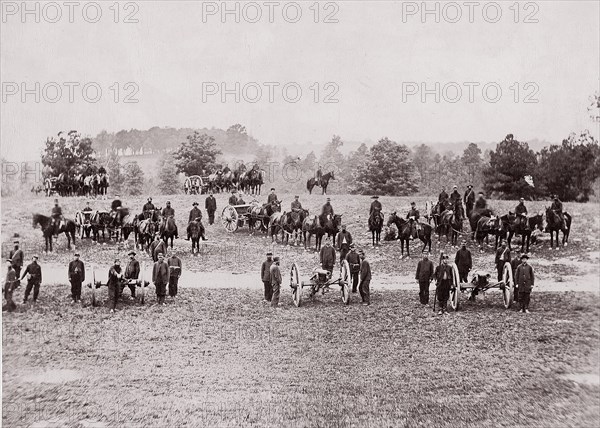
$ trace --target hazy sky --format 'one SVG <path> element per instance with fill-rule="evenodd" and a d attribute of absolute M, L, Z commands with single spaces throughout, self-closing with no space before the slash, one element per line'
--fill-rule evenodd
<path fill-rule="evenodd" d="M 440 23 L 435 22 L 435 14 L 426 15 L 422 23 L 421 2 L 339 2 L 319 5 L 318 23 L 315 23 L 315 2 L 298 2 L 303 14 L 295 24 L 295 4 L 288 2 L 275 2 L 272 22 L 265 1 L 250 4 L 229 2 L 228 8 L 240 10 L 240 23 L 236 23 L 234 15 L 221 16 L 222 2 L 121 2 L 117 18 L 111 2 L 101 4 L 102 15 L 98 23 L 87 22 L 84 18 L 83 2 L 75 9 L 70 23 L 69 8 L 59 1 L 61 17 L 56 19 L 58 9 L 41 3 L 30 3 L 31 9 L 39 8 L 39 24 L 34 14 L 22 15 L 21 2 L 2 2 L 1 57 L 2 105 L 1 154 L 10 160 L 35 159 L 47 136 L 77 128 L 81 133 L 95 135 L 104 128 L 109 131 L 154 126 L 226 128 L 233 123 L 242 123 L 262 143 L 285 145 L 324 142 L 339 133 L 346 140 L 378 139 L 385 135 L 397 141 L 499 141 L 509 132 L 521 140 L 534 138 L 559 141 L 571 132 L 588 128 L 597 136 L 598 130 L 588 119 L 588 97 L 600 87 L 600 2 L 561 1 L 520 3 L 517 17 L 513 2 L 499 2 L 502 15 L 495 24 L 497 10 L 484 1 L 473 9 L 472 22 L 464 2 L 455 3 L 463 15 L 457 20 L 457 8 L 442 3 L 428 3 L 428 9 L 440 8 Z M 222 99 L 205 91 L 212 81 L 235 91 L 235 83 L 240 82 L 239 104 L 233 93 Z M 85 19 L 94 20 L 96 12 L 90 5 L 85 12 Z M 422 84 L 432 91 L 422 103 L 420 91 Z M 73 102 L 69 100 L 69 81 L 80 86 L 73 87 Z M 297 87 L 303 90 L 297 102 L 291 102 Z M 22 100 L 22 84 L 33 91 Z M 103 90 L 99 100 L 92 102 L 96 88 Z M 259 9 L 263 15 L 258 23 L 251 23 Z M 127 15 L 140 21 L 136 23 L 123 23 Z M 39 102 L 35 100 L 35 82 L 39 82 Z M 269 85 L 275 90 L 273 102 L 269 102 Z M 435 100 L 435 86 L 439 82 L 439 102 Z M 124 103 L 128 94 L 139 103 Z M 263 91 L 255 103 L 257 85 Z M 338 103 L 324 103 L 326 95 Z M 281 91 L 287 83 L 287 101 Z M 473 91 L 473 102 L 469 102 L 469 86 Z M 87 84 L 87 101 L 81 88 Z M 326 17 L 339 21 L 324 23 Z"/>

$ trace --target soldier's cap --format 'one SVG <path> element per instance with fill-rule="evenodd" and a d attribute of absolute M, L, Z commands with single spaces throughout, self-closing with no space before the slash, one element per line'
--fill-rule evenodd
<path fill-rule="evenodd" d="M 363 255 L 364 257 L 365 253 L 363 249 L 359 249 L 358 253 L 360 254 L 358 255 Z"/>
<path fill-rule="evenodd" d="M 352 250 L 356 249 L 356 245 L 353 243 L 351 244 L 350 244 L 349 248 Z"/>
<path fill-rule="evenodd" d="M 466 245 L 467 241 L 466 243 L 466 240 L 463 239 L 461 242 L 461 244 Z"/>
<path fill-rule="evenodd" d="M 160 251 L 157 255 L 157 257 L 164 257 L 164 254 L 161 252 Z"/>
<path fill-rule="evenodd" d="M 13 244 L 14 243 L 15 244 L 19 244 L 19 241 L 18 240 L 14 240 Z"/>
<path fill-rule="evenodd" d="M 198 206 L 199 205 L 198 202 L 193 202 L 192 206 L 193 205 L 194 206 Z"/>
<path fill-rule="evenodd" d="M 453 185 L 453 188 L 458 188 L 458 186 L 457 185 Z"/>
<path fill-rule="evenodd" d="M 274 254 L 270 251 L 266 253 L 266 256 L 271 256 Z"/>
<path fill-rule="evenodd" d="M 413 205 L 417 205 L 416 204 L 415 202 L 411 202 L 411 206 Z"/>
<path fill-rule="evenodd" d="M 168 201 L 167 200 L 166 204 L 170 204 L 172 202 Z"/>
<path fill-rule="evenodd" d="M 58 203 L 58 199 L 56 199 L 55 198 L 54 203 Z"/>
<path fill-rule="evenodd" d="M 331 200 L 329 197 L 325 200 L 328 202 L 332 201 Z"/>
<path fill-rule="evenodd" d="M 120 259 L 116 258 L 114 261 L 114 263 L 120 263 Z"/>
<path fill-rule="evenodd" d="M 524 198 L 520 198 L 520 201 L 524 201 Z"/>
<path fill-rule="evenodd" d="M 151 201 L 152 199 L 152 197 L 148 197 L 148 201 Z"/>
<path fill-rule="evenodd" d="M 346 224 L 342 224 L 341 226 L 342 228 L 346 228 Z"/>
<path fill-rule="evenodd" d="M 527 254 L 523 254 L 521 257 L 521 259 L 529 259 L 529 256 Z"/>
<path fill-rule="evenodd" d="M 297 199 L 299 198 L 299 195 L 295 195 L 294 198 Z"/>
<path fill-rule="evenodd" d="M 279 256 L 275 256 L 273 260 L 276 261 L 274 262 L 280 261 L 280 257 Z"/>
<path fill-rule="evenodd" d="M 468 188 L 472 188 L 473 187 L 472 184 L 468 184 L 467 186 Z"/>
<path fill-rule="evenodd" d="M 378 195 L 374 195 L 370 198 L 373 199 L 377 199 L 380 197 Z"/>
<path fill-rule="evenodd" d="M 74 255 L 76 257 L 80 257 L 80 254 L 77 252 L 75 252 Z"/>
<path fill-rule="evenodd" d="M 39 259 L 39 256 L 36 254 L 32 256 L 32 258 L 37 259 Z"/>
<path fill-rule="evenodd" d="M 272 191 L 273 191 L 276 189 L 274 188 L 269 189 Z"/>
<path fill-rule="evenodd" d="M 135 256 L 137 254 L 133 251 L 131 251 L 127 254 L 130 255 L 131 257 L 131 255 Z"/>
<path fill-rule="evenodd" d="M 481 192 L 478 192 L 478 194 L 483 195 L 483 192 L 479 191 Z"/>

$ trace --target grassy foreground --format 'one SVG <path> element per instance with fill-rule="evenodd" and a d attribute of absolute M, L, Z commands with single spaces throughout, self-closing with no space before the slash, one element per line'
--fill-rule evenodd
<path fill-rule="evenodd" d="M 461 311 L 440 317 L 418 303 L 417 292 L 397 291 L 374 292 L 371 307 L 359 306 L 356 294 L 350 307 L 343 306 L 337 293 L 319 296 L 298 309 L 292 306 L 289 289 L 283 287 L 282 308 L 274 310 L 260 302 L 260 292 L 247 290 L 183 289 L 178 300 L 162 307 L 124 303 L 112 317 L 106 309 L 68 305 L 66 286 L 44 286 L 42 303 L 11 314 L 3 313 L 3 427 L 40 426 L 211 426 L 333 427 L 360 426 L 472 426 L 588 427 L 599 425 L 600 388 L 598 384 L 599 298 L 583 293 L 537 293 L 533 294 L 530 316 L 502 308 L 499 294 L 492 293 L 472 304 L 461 298 Z"/>

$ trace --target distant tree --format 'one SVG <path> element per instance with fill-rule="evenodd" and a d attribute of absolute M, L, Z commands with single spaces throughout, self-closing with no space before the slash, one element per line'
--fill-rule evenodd
<path fill-rule="evenodd" d="M 345 161 L 344 155 L 341 153 L 340 149 L 343 145 L 343 142 L 340 136 L 334 135 L 329 143 L 325 147 L 322 152 L 319 162 L 323 170 L 323 173 L 326 173 L 333 169 L 335 173 L 340 171 L 339 170 Z"/>
<path fill-rule="evenodd" d="M 351 152 L 348 157 L 342 168 L 342 174 L 347 184 L 347 191 L 354 194 L 358 188 L 356 181 L 357 176 L 363 167 L 366 165 L 370 158 L 369 149 L 363 142 L 357 150 Z"/>
<path fill-rule="evenodd" d="M 419 173 L 422 181 L 427 180 L 427 175 L 431 166 L 433 162 L 434 154 L 433 150 L 428 145 L 422 144 L 413 149 L 412 156 L 413 162 Z"/>
<path fill-rule="evenodd" d="M 208 172 L 216 170 L 216 157 L 222 153 L 216 146 L 214 142 L 214 138 L 205 134 L 201 134 L 196 131 L 187 137 L 187 141 L 183 142 L 178 149 L 174 152 L 173 157 L 175 160 L 177 171 L 183 173 L 188 176 L 193 175 L 202 175 L 203 170 Z"/>
<path fill-rule="evenodd" d="M 600 175 L 600 149 L 597 141 L 587 130 L 579 135 L 573 133 L 559 145 L 552 145 L 543 149 L 539 155 L 539 165 L 536 177 L 540 184 L 544 193 L 558 194 L 561 200 L 585 202 L 589 200 L 590 195 L 594 194 L 593 186 L 595 181 Z"/>
<path fill-rule="evenodd" d="M 536 192 L 535 188 L 528 184 L 525 177 L 533 175 L 537 169 L 537 161 L 535 153 L 529 147 L 527 143 L 518 141 L 514 139 L 512 134 L 508 134 L 504 140 L 497 145 L 496 150 L 490 153 L 490 164 L 484 171 L 484 189 L 489 194 L 493 194 L 499 197 L 509 199 L 516 199 L 520 197 L 532 197 Z"/>
<path fill-rule="evenodd" d="M 181 184 L 179 180 L 177 168 L 175 167 L 174 162 L 171 156 L 165 155 L 158 161 L 158 171 L 159 169 L 158 178 L 158 188 L 162 194 L 176 194 L 180 192 Z"/>
<path fill-rule="evenodd" d="M 464 150 L 461 158 L 461 162 L 466 172 L 466 179 L 469 183 L 465 184 L 471 184 L 478 188 L 481 184 L 481 175 L 483 167 L 482 151 L 476 143 L 470 143 L 466 149 Z"/>
<path fill-rule="evenodd" d="M 106 160 L 99 165 L 105 168 L 109 177 L 110 184 L 110 188 L 113 192 L 117 193 L 121 192 L 124 180 L 122 171 L 122 167 L 120 163 L 120 159 L 116 152 L 110 152 Z"/>
<path fill-rule="evenodd" d="M 46 167 L 46 171 L 51 171 L 51 174 L 56 175 L 63 173 L 71 175 L 80 172 L 96 162 L 95 154 L 90 137 L 82 138 L 77 131 L 71 131 L 67 134 L 61 131 L 57 137 L 47 138 L 44 151 L 42 155 L 42 164 Z"/>
<path fill-rule="evenodd" d="M 419 175 L 417 170 L 410 157 L 410 152 L 407 147 L 390 140 L 386 137 L 378 141 L 378 143 L 371 147 L 369 153 L 369 159 L 364 167 L 359 170 L 356 180 L 357 192 L 364 194 L 376 193 L 379 194 L 400 196 L 411 195 L 419 191 Z"/>
<path fill-rule="evenodd" d="M 144 173 L 140 166 L 139 166 L 137 162 L 129 162 L 124 166 L 123 171 L 123 188 L 124 192 L 128 195 L 135 196 L 143 194 L 144 188 Z"/>

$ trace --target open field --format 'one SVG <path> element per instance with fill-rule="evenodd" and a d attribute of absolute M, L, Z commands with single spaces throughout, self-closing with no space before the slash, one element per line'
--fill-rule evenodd
<path fill-rule="evenodd" d="M 153 427 L 180 426 L 234 427 L 245 426 L 349 426 L 455 426 L 592 427 L 600 421 L 599 337 L 599 298 L 583 293 L 533 293 L 531 315 L 503 309 L 499 294 L 466 306 L 463 311 L 441 317 L 417 303 L 416 291 L 374 292 L 371 307 L 360 306 L 355 294 L 351 306 L 342 306 L 338 294 L 321 296 L 299 308 L 293 307 L 288 287 L 283 287 L 282 308 L 276 310 L 260 304 L 261 292 L 246 290 L 183 289 L 176 303 L 169 301 L 166 307 L 134 306 L 126 302 L 114 317 L 91 307 L 71 306 L 58 286 L 46 286 L 42 304 L 3 316 L 3 427 L 48 426 L 149 426 Z"/>
<path fill-rule="evenodd" d="M 271 241 L 261 236 L 250 236 L 246 227 L 230 235 L 218 224 L 208 228 L 209 241 L 200 256 L 189 255 L 190 242 L 177 239 L 174 250 L 182 257 L 184 269 L 198 272 L 199 288 L 182 288 L 178 299 L 164 307 L 155 306 L 154 287 L 145 307 L 126 301 L 119 304 L 117 313 L 111 316 L 105 307 L 91 308 L 85 289 L 83 306 L 69 304 L 67 278 L 42 287 L 39 305 L 19 305 L 17 312 L 3 315 L 3 426 L 102 426 L 234 426 L 469 426 L 589 427 L 600 423 L 599 296 L 581 292 L 543 292 L 550 283 L 569 290 L 597 290 L 600 223 L 597 204 L 564 204 L 574 218 L 569 246 L 551 251 L 547 238 L 532 249 L 532 260 L 537 277 L 529 316 L 503 308 L 499 293 L 491 293 L 472 304 L 461 295 L 461 311 L 440 317 L 418 303 L 417 291 L 390 290 L 382 284 L 411 283 L 422 244 L 412 243 L 410 258 L 401 259 L 398 243 L 383 242 L 380 248 L 372 249 L 366 226 L 369 196 L 332 196 L 332 205 L 343 217 L 357 244 L 366 249 L 374 273 L 372 306 L 361 307 L 355 294 L 351 306 L 343 306 L 337 293 L 320 296 L 298 308 L 293 307 L 286 277 L 293 260 L 299 264 L 304 277 L 317 263 L 317 254 L 292 246 L 274 245 L 275 254 L 281 255 L 284 280 L 280 310 L 261 305 L 262 291 L 237 287 L 236 278 L 256 274 Z M 25 199 L 2 199 L 2 231 L 3 253 L 8 251 L 13 233 L 20 234 L 27 259 L 34 251 L 40 253 L 42 266 L 65 266 L 71 255 L 62 236 L 54 253 L 44 255 L 40 230 L 31 229 L 32 212 L 49 213 L 54 198 Z M 117 255 L 124 259 L 132 243 L 106 245 L 77 240 L 77 249 L 86 263 L 107 266 Z M 182 237 L 191 203 L 196 199 L 203 205 L 204 196 L 154 197 L 157 206 L 171 199 Z M 381 197 L 384 211 L 406 212 L 412 198 Z M 472 244 L 475 269 L 493 270 L 493 248 L 480 254 Z M 82 198 L 61 199 L 64 214 L 69 218 L 86 203 Z M 301 202 L 314 213 L 325 200 L 322 195 L 301 195 Z M 212 271 L 244 274 L 231 276 L 231 282 L 215 284 L 206 281 Z M 490 201 L 490 205 L 501 214 L 516 204 L 510 201 Z M 124 198 L 124 205 L 139 211 L 146 197 Z M 110 200 L 91 202 L 94 208 L 108 208 Z M 544 208 L 544 202 L 528 203 L 531 212 Z M 226 195 L 217 195 L 218 213 L 225 204 Z M 434 239 L 434 258 L 445 248 Z M 294 195 L 279 194 L 286 208 Z M 24 285 L 14 293 L 17 304 L 21 301 Z M 141 253 L 138 258 L 147 262 L 148 256 Z M 425 199 L 415 199 L 421 209 Z"/>

